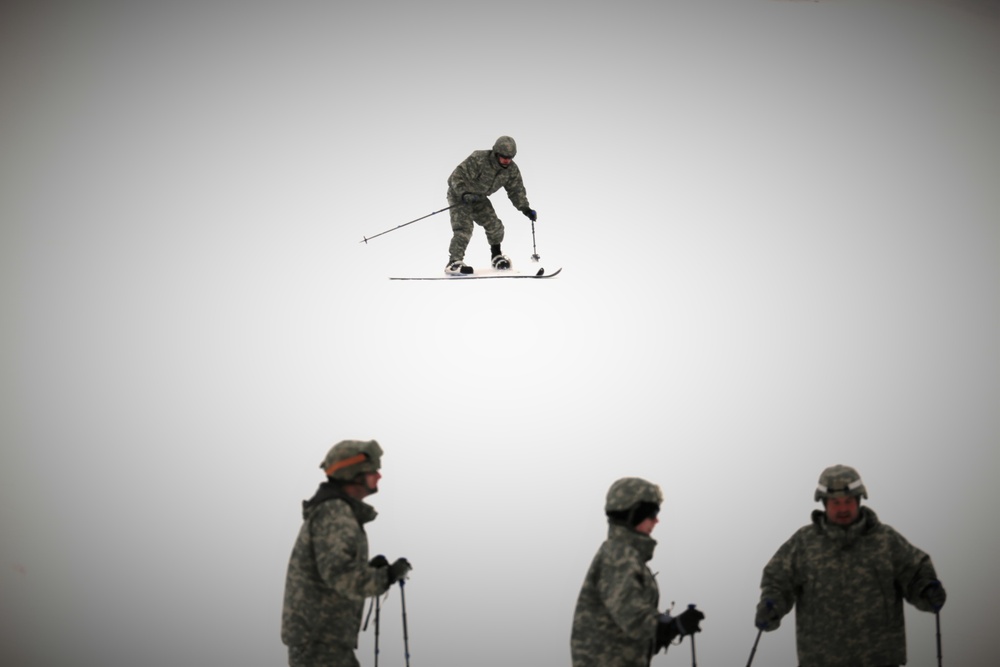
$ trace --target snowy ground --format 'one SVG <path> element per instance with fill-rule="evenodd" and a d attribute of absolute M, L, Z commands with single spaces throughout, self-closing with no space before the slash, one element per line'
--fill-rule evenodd
<path fill-rule="evenodd" d="M 291 2 L 118 3 L 94 1 L 0 9 L 0 365 L 0 662 L 13 665 L 276 666 L 286 659 L 278 637 L 285 564 L 325 449 L 341 438 L 377 438 L 386 452 L 371 549 L 415 564 L 406 599 L 413 666 L 568 666 L 570 618 L 584 571 L 604 536 L 603 495 L 616 477 L 638 474 L 662 484 L 666 497 L 654 560 L 664 604 L 696 602 L 708 615 L 697 644 L 699 665 L 744 664 L 755 636 L 752 620 L 761 568 L 780 544 L 808 519 L 816 477 L 829 464 L 858 466 L 879 516 L 931 554 L 951 597 L 941 619 L 946 663 L 970 667 L 995 663 L 1000 535 L 996 529 L 1000 380 L 1000 75 L 1000 23 L 993 3 L 860 0 L 801 2 L 740 1 L 398 5 Z M 443 207 L 446 177 L 458 162 L 502 133 L 517 138 L 543 266 L 565 271 L 546 281 L 395 282 L 387 276 L 440 272 L 447 258 L 446 213 L 362 244 L 361 239 Z M 530 224 L 499 194 L 492 198 L 509 231 L 504 249 L 520 267 L 532 266 Z M 910 667 L 936 665 L 933 616 L 908 614 Z M 383 606 L 381 665 L 403 665 L 398 591 Z M 793 625 L 761 639 L 755 665 L 795 665 Z M 653 665 L 689 665 L 687 645 L 655 658 Z M 489 251 L 479 229 L 467 260 L 485 266 Z M 371 631 L 358 649 L 363 666 L 373 664 Z"/>

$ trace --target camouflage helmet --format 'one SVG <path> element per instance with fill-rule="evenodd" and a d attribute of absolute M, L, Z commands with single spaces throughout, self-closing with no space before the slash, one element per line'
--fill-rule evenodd
<path fill-rule="evenodd" d="M 825 469 L 820 476 L 813 500 L 818 501 L 831 497 L 860 496 L 867 499 L 867 491 L 857 470 L 851 467 L 838 464 Z"/>
<path fill-rule="evenodd" d="M 331 447 L 320 466 L 328 477 L 336 480 L 349 481 L 361 474 L 379 471 L 380 461 L 383 451 L 376 441 L 343 440 Z"/>
<path fill-rule="evenodd" d="M 516 155 L 517 149 L 514 139 L 509 136 L 504 135 L 497 139 L 493 147 L 493 151 L 499 156 L 507 158 L 512 158 Z"/>
<path fill-rule="evenodd" d="M 659 486 L 641 478 L 633 477 L 625 477 L 614 482 L 609 489 L 606 497 L 605 512 L 624 512 L 643 502 L 647 502 L 660 506 L 663 501 L 663 495 Z"/>

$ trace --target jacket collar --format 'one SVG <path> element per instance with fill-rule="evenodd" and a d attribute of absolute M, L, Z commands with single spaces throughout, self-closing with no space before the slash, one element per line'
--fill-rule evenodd
<path fill-rule="evenodd" d="M 634 530 L 634 528 L 619 522 L 609 520 L 608 540 L 612 540 L 625 542 L 638 551 L 644 562 L 648 562 L 653 556 L 657 541 L 650 536 L 640 533 Z"/>
<path fill-rule="evenodd" d="M 827 519 L 825 511 L 821 510 L 814 510 L 812 514 L 812 521 L 819 532 L 835 542 L 842 548 L 850 548 L 857 540 L 879 528 L 880 522 L 875 512 L 867 506 L 862 506 L 859 510 L 859 517 L 855 522 L 847 526 L 841 526 L 830 523 Z"/>
<path fill-rule="evenodd" d="M 320 504 L 333 500 L 342 500 L 348 504 L 359 524 L 362 525 L 373 520 L 377 517 L 377 512 L 372 506 L 345 493 L 341 485 L 333 482 L 328 481 L 321 484 L 312 498 L 302 502 L 304 519 Z"/>

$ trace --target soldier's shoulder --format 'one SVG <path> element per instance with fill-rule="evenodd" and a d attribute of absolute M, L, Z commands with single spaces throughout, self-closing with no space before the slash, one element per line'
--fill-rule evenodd
<path fill-rule="evenodd" d="M 808 543 L 816 539 L 821 536 L 821 531 L 817 525 L 810 523 L 799 528 L 788 537 L 783 546 L 789 547 Z"/>
<path fill-rule="evenodd" d="M 636 546 L 627 540 L 608 538 L 601 546 L 598 552 L 598 557 L 607 562 L 630 562 L 639 558 L 639 551 Z"/>
<path fill-rule="evenodd" d="M 869 534 L 878 536 L 884 540 L 909 544 L 909 542 L 906 537 L 891 525 L 879 521 L 871 526 Z"/>
<path fill-rule="evenodd" d="M 352 518 L 353 514 L 350 506 L 348 502 L 341 498 L 334 498 L 319 504 L 312 509 L 312 518 L 321 521 L 335 521 L 344 518 Z"/>
<path fill-rule="evenodd" d="M 484 151 L 473 151 L 464 159 L 461 162 L 456 169 L 467 167 L 473 164 L 482 160 L 481 154 Z"/>
<path fill-rule="evenodd" d="M 799 538 L 803 538 L 817 534 L 821 531 L 819 527 L 816 523 L 811 522 L 800 527 L 792 534 L 791 539 Z"/>

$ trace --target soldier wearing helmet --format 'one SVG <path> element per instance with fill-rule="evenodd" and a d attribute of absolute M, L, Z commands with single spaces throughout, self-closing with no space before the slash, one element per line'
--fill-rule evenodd
<path fill-rule="evenodd" d="M 333 445 L 320 465 L 327 478 L 311 499 L 303 502 L 303 522 L 291 554 L 286 575 L 281 633 L 283 643 L 288 647 L 289 665 L 295 667 L 357 666 L 355 651 L 360 629 L 365 598 L 382 594 L 395 582 L 405 577 L 411 568 L 406 558 L 398 558 L 391 566 L 384 556 L 379 555 L 369 561 L 368 542 L 364 525 L 376 518 L 377 512 L 362 499 L 378 491 L 382 450 L 376 441 L 345 440 Z"/>
<path fill-rule="evenodd" d="M 874 511 L 860 503 L 869 496 L 857 469 L 839 464 L 823 470 L 813 497 L 825 507 L 812 513 L 812 523 L 800 529 L 782 545 L 764 568 L 754 624 L 765 632 L 777 629 L 783 616 L 795 608 L 798 664 L 804 667 L 879 667 L 903 665 L 907 662 L 903 606 L 904 599 L 922 611 L 939 611 L 947 598 L 928 555 L 912 545 L 889 525 L 881 523 Z"/>
<path fill-rule="evenodd" d="M 514 139 L 508 136 L 500 136 L 491 150 L 477 150 L 456 167 L 448 179 L 448 197 L 453 235 L 449 247 L 449 259 L 445 269 L 447 274 L 468 274 L 473 272 L 473 268 L 463 262 L 476 223 L 484 228 L 491 251 L 491 261 L 494 268 L 503 270 L 511 268 L 511 261 L 501 250 L 505 230 L 488 197 L 503 187 L 513 206 L 533 222 L 537 220 L 537 212 L 530 208 L 519 168 L 513 161 L 517 148 Z"/>
<path fill-rule="evenodd" d="M 615 481 L 608 490 L 605 507 L 609 525 L 607 540 L 602 544 L 590 565 L 577 600 L 571 634 L 572 667 L 648 667 L 653 655 L 677 637 L 700 631 L 699 623 L 705 615 L 692 607 L 676 617 L 658 612 L 659 594 L 656 582 L 646 563 L 652 558 L 656 542 L 650 535 L 657 523 L 663 497 L 659 486 L 641 478 L 627 477 Z"/>

